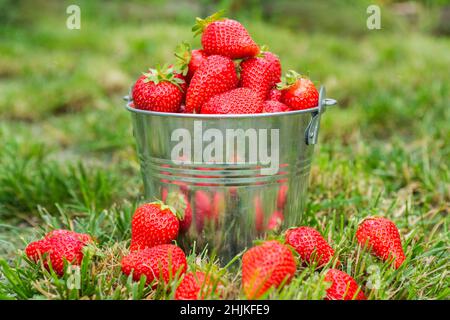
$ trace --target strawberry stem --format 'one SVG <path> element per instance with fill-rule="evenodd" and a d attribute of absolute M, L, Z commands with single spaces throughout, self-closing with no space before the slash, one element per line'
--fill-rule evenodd
<path fill-rule="evenodd" d="M 158 84 L 162 82 L 168 82 L 174 84 L 182 93 L 183 91 L 181 86 L 185 81 L 177 76 L 176 78 L 176 73 L 174 67 L 165 65 L 162 67 L 158 65 L 156 68 L 152 69 L 150 67 L 149 72 L 142 74 L 146 77 L 144 80 L 145 83 L 150 82 L 154 82 L 152 83 Z"/>
<path fill-rule="evenodd" d="M 174 54 L 177 60 L 175 66 L 185 77 L 188 72 L 188 66 L 192 57 L 192 50 L 190 44 L 185 41 L 184 41 L 178 45 L 177 46 L 175 50 Z"/>
<path fill-rule="evenodd" d="M 187 207 L 186 199 L 185 198 L 182 194 L 176 192 L 172 192 L 168 194 L 166 201 L 167 205 L 169 206 L 175 210 L 175 214 L 179 220 L 184 220 L 184 214 Z"/>
<path fill-rule="evenodd" d="M 303 78 L 307 78 L 293 70 L 289 70 L 286 74 L 286 75 L 282 77 L 281 82 L 276 85 L 278 90 L 282 90 L 287 89 L 296 83 L 298 79 Z"/>
<path fill-rule="evenodd" d="M 192 32 L 194 32 L 194 37 L 202 33 L 203 33 L 204 29 L 211 23 L 217 21 L 225 19 L 224 15 L 226 11 L 225 10 L 221 10 L 209 16 L 204 19 L 198 18 L 197 16 L 195 25 L 192 28 Z"/>

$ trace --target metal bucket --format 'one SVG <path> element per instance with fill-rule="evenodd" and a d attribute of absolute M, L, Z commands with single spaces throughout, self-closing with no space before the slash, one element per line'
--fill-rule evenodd
<path fill-rule="evenodd" d="M 306 200 L 306 193 L 314 145 L 317 141 L 321 115 L 328 106 L 336 104 L 335 100 L 325 98 L 325 89 L 321 86 L 318 107 L 311 109 L 288 112 L 245 115 L 213 115 L 153 112 L 136 109 L 130 106 L 130 98 L 124 97 L 128 102 L 126 107 L 132 114 L 133 126 L 144 185 L 146 200 L 164 199 L 168 193 L 185 194 L 192 210 L 192 221 L 179 240 L 180 245 L 189 251 L 195 240 L 198 251 L 206 246 L 225 262 L 252 245 L 252 241 L 268 232 L 275 231 L 300 224 Z"/>

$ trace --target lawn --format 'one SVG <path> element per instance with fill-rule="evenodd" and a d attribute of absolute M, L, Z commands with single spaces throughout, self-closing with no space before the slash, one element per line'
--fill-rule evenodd
<path fill-rule="evenodd" d="M 136 299 L 173 298 L 173 284 L 153 290 L 142 283 L 134 283 L 120 272 L 120 260 L 129 246 L 131 217 L 144 192 L 132 134 L 130 116 L 124 109 L 122 99 L 135 78 L 148 67 L 173 60 L 173 48 L 185 38 L 198 47 L 199 38 L 192 39 L 190 28 L 199 9 L 183 2 L 183 14 L 175 17 L 168 13 L 173 3 L 152 10 L 143 2 L 103 5 L 82 2 L 82 30 L 68 30 L 65 26 L 65 4 L 41 1 L 38 15 L 34 5 L 19 2 L 0 26 L 0 299 Z M 303 223 L 317 228 L 338 250 L 343 270 L 353 276 L 370 299 L 448 299 L 450 295 L 449 227 L 450 193 L 449 174 L 450 144 L 450 113 L 449 38 L 410 28 L 388 29 L 370 31 L 362 24 L 362 34 L 345 36 L 322 30 L 311 32 L 256 20 L 243 15 L 243 22 L 258 43 L 265 43 L 281 57 L 284 71 L 294 69 L 308 74 L 314 81 L 325 85 L 329 96 L 338 99 L 339 105 L 325 113 L 321 124 L 320 139 L 315 151 L 306 210 Z M 73 288 L 66 285 L 69 275 L 61 279 L 26 260 L 23 251 L 27 243 L 40 237 L 49 230 L 61 227 L 91 233 L 98 242 L 85 256 L 80 273 L 80 285 Z M 354 236 L 358 222 L 370 214 L 389 217 L 400 230 L 407 261 L 395 271 L 357 246 Z M 322 299 L 325 294 L 324 271 L 299 266 L 294 281 L 279 290 L 273 290 L 267 297 L 271 299 Z M 233 299 L 243 298 L 239 269 L 240 259 L 225 268 L 207 254 L 187 253 L 190 268 L 215 269 L 227 285 L 223 297 Z"/>

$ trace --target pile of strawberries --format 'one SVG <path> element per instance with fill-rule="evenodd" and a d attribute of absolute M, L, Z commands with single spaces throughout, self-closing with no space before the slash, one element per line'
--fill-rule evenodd
<path fill-rule="evenodd" d="M 202 34 L 201 42 L 203 48 L 192 50 L 189 44 L 185 42 L 179 45 L 175 51 L 177 61 L 173 64 L 151 69 L 137 80 L 132 90 L 133 106 L 139 109 L 161 112 L 215 114 L 250 114 L 266 112 L 281 112 L 313 108 L 318 105 L 318 91 L 309 79 L 291 70 L 282 78 L 281 64 L 278 56 L 257 45 L 242 24 L 237 21 L 221 17 L 224 12 L 218 12 L 205 19 L 197 18 L 196 24 L 193 28 L 195 35 Z"/>
<path fill-rule="evenodd" d="M 242 262 L 242 282 L 244 293 L 250 299 L 262 297 L 270 288 L 278 288 L 284 284 L 289 283 L 295 275 L 297 262 L 296 255 L 301 263 L 313 266 L 318 269 L 330 264 L 338 267 L 342 264 L 336 257 L 333 262 L 335 251 L 317 230 L 306 226 L 288 229 L 282 241 L 270 240 L 252 248 L 243 255 Z M 356 239 L 360 245 L 369 247 L 374 255 L 385 261 L 391 262 L 395 268 L 399 268 L 405 259 L 400 237 L 398 230 L 393 222 L 385 218 L 379 217 L 370 217 L 363 220 L 358 227 L 356 234 Z M 366 297 L 357 283 L 352 277 L 344 272 L 331 267 L 325 274 L 324 281 L 331 283 L 326 293 L 326 300 L 365 300 Z"/>
<path fill-rule="evenodd" d="M 212 272 L 206 273 L 199 270 L 187 271 L 188 267 L 185 254 L 182 249 L 173 243 L 182 231 L 182 225 L 187 220 L 185 206 L 183 213 L 159 201 L 144 204 L 136 209 L 132 219 L 132 234 L 129 254 L 124 256 L 121 262 L 122 272 L 137 281 L 144 277 L 148 286 L 156 287 L 160 282 L 169 285 L 174 280 L 182 278 L 173 296 L 179 300 L 203 299 L 213 293 L 220 298 L 224 288 L 220 278 Z M 266 241 L 248 250 L 242 257 L 242 285 L 244 293 L 248 299 L 256 299 L 262 297 L 269 290 L 289 283 L 295 275 L 298 264 L 308 264 L 320 269 L 330 264 L 337 268 L 341 265 L 332 248 L 318 231 L 310 227 L 303 226 L 287 230 L 282 239 Z M 94 242 L 91 236 L 66 230 L 54 230 L 46 235 L 43 239 L 30 243 L 25 250 L 26 255 L 34 262 L 39 262 L 48 270 L 54 270 L 57 275 L 64 276 L 65 264 L 80 265 L 83 258 L 85 247 Z M 385 261 L 391 262 L 397 269 L 405 260 L 399 233 L 394 223 L 383 217 L 368 217 L 361 222 L 355 234 L 359 245 L 369 247 L 374 255 Z M 325 299 L 336 300 L 367 299 L 354 279 L 343 271 L 332 268 L 326 271 L 324 280 L 330 283 Z"/>

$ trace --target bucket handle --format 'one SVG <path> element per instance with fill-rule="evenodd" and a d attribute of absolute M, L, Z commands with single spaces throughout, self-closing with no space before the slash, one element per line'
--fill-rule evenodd
<path fill-rule="evenodd" d="M 326 111 L 326 107 L 334 105 L 338 102 L 334 99 L 326 98 L 326 91 L 324 86 L 321 86 L 319 93 L 318 110 L 312 113 L 312 117 L 305 131 L 305 143 L 308 145 L 313 145 L 317 143 L 320 124 L 321 115 Z"/>

